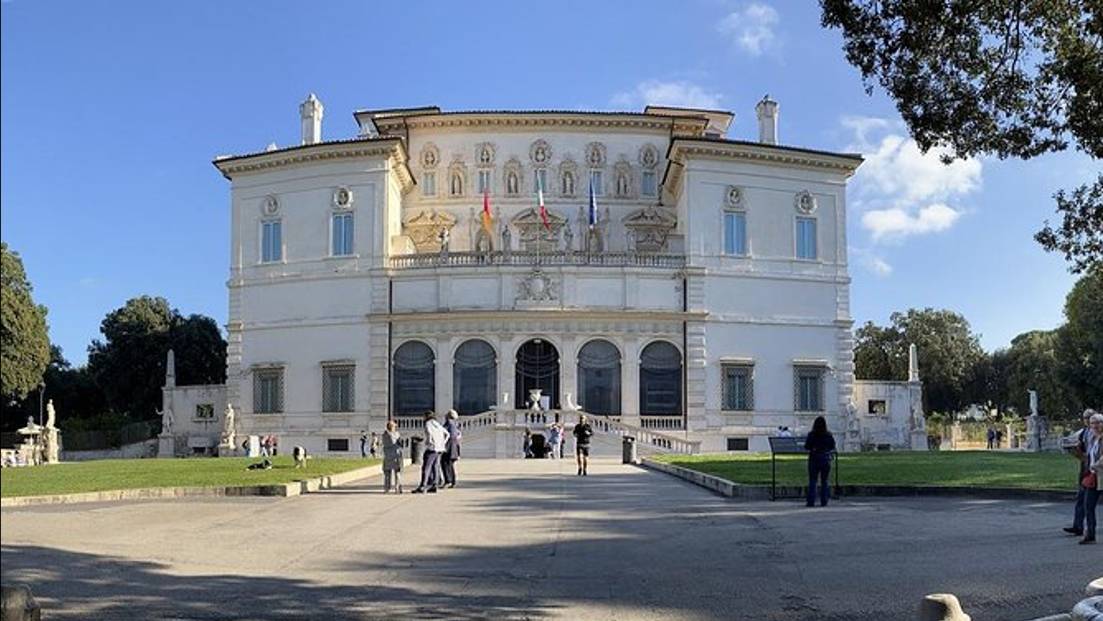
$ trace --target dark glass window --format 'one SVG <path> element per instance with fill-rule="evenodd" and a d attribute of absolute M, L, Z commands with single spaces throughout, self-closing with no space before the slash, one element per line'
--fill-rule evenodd
<path fill-rule="evenodd" d="M 416 341 L 411 341 L 399 346 L 394 355 L 393 379 L 394 383 L 393 396 L 393 409 L 395 415 L 403 416 L 420 415 L 435 408 L 435 358 L 432 350 L 426 344 Z"/>
<path fill-rule="evenodd" d="M 680 353 L 674 345 L 663 341 L 657 341 L 645 347 L 640 358 L 640 415 L 680 415 L 682 411 L 682 362 Z"/>
<path fill-rule="evenodd" d="M 621 413 L 621 358 L 618 349 L 606 340 L 595 340 L 587 343 L 580 349 L 577 360 L 578 368 L 578 403 L 585 411 L 595 414 L 608 415 Z"/>
<path fill-rule="evenodd" d="M 453 367 L 453 408 L 461 415 L 477 414 L 487 411 L 496 401 L 497 379 L 496 351 L 486 342 L 481 340 L 470 340 L 465 342 L 456 350 Z"/>

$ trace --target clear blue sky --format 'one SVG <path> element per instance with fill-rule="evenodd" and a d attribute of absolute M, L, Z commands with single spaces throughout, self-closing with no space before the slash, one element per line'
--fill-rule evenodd
<path fill-rule="evenodd" d="M 856 321 L 886 322 L 892 311 L 929 305 L 963 312 L 989 349 L 1004 346 L 1019 332 L 1059 326 L 1064 298 L 1074 281 L 1060 258 L 1043 253 L 1031 236 L 1053 209 L 1051 192 L 1085 181 L 1093 172 L 1091 160 L 1070 153 L 1024 162 L 984 160 L 944 169 L 915 152 L 884 94 L 866 95 L 857 73 L 843 58 L 839 34 L 821 29 L 816 3 L 688 2 L 471 2 L 461 3 L 277 2 L 65 2 L 2 0 L 1 151 L 2 239 L 22 254 L 38 302 L 48 306 L 51 337 L 72 361 L 81 363 L 104 315 L 133 295 L 163 295 L 182 311 L 227 319 L 228 184 L 209 163 L 216 154 L 257 151 L 270 142 L 296 144 L 299 130 L 297 104 L 311 91 L 326 104 L 325 138 L 354 136 L 353 109 L 437 104 L 443 108 L 639 108 L 646 103 L 707 105 L 735 111 L 732 138 L 755 137 L 753 104 L 767 92 L 781 103 L 781 142 L 829 150 L 862 149 L 872 157 L 851 185 L 852 312 Z"/>

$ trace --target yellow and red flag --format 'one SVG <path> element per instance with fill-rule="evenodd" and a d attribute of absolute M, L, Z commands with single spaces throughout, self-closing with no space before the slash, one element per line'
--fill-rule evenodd
<path fill-rule="evenodd" d="M 487 235 L 493 238 L 493 228 L 492 223 L 493 221 L 490 209 L 490 203 L 488 190 L 484 190 L 483 210 L 481 216 L 483 229 L 486 231 Z"/>

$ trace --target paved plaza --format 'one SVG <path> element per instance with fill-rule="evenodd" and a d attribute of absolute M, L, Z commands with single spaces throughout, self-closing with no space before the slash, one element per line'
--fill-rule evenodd
<path fill-rule="evenodd" d="M 945 499 L 854 499 L 810 511 L 797 501 L 747 502 L 722 498 L 668 476 L 607 461 L 593 465 L 590 477 L 577 478 L 570 462 L 507 460 L 460 461 L 461 487 L 434 495 L 383 496 L 376 479 L 328 492 L 292 498 L 219 498 L 7 509 L 2 512 L 3 580 L 30 582 L 49 618 L 295 619 L 701 619 L 816 620 L 909 619 L 923 594 L 948 590 L 958 594 L 973 618 L 1018 620 L 1068 610 L 1103 566 L 1101 549 L 1077 545 L 1058 531 L 1068 520 L 1068 507 L 1047 503 Z"/>

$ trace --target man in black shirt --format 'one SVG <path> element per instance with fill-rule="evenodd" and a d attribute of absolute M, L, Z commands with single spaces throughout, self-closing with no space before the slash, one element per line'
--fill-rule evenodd
<path fill-rule="evenodd" d="M 578 467 L 577 475 L 582 476 L 587 476 L 588 462 L 591 438 L 594 434 L 592 427 L 587 421 L 586 415 L 581 415 L 578 424 L 574 427 L 573 432 L 576 443 L 576 456 Z"/>

